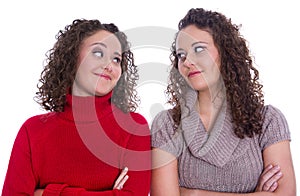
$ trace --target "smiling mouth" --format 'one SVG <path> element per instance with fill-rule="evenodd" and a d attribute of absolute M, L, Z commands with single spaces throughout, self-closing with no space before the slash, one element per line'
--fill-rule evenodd
<path fill-rule="evenodd" d="M 188 77 L 190 77 L 194 76 L 198 74 L 201 74 L 201 71 L 192 71 L 194 72 L 190 72 L 188 75 Z"/>
<path fill-rule="evenodd" d="M 111 80 L 111 77 L 105 74 L 97 74 L 98 76 L 107 80 Z"/>

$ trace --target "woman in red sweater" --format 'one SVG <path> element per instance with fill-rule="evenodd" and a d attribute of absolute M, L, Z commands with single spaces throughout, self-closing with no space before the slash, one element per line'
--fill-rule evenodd
<path fill-rule="evenodd" d="M 150 175 L 151 167 L 149 127 L 144 117 L 134 112 L 137 106 L 137 99 L 135 88 L 138 77 L 137 68 L 134 64 L 133 55 L 129 48 L 126 35 L 118 30 L 114 24 L 103 24 L 96 20 L 82 20 L 75 20 L 58 33 L 55 45 L 48 53 L 47 64 L 42 72 L 37 94 L 37 101 L 48 113 L 35 116 L 30 118 L 21 126 L 13 147 L 2 193 L 3 196 L 22 195 L 89 195 L 148 195 L 150 186 Z"/>

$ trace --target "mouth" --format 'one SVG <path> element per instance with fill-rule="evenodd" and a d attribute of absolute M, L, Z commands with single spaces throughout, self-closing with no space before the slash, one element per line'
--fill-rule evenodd
<path fill-rule="evenodd" d="M 101 78 L 103 78 L 107 80 L 111 80 L 111 77 L 109 75 L 101 73 L 102 74 L 95 74 Z"/>
<path fill-rule="evenodd" d="M 194 72 L 189 72 L 188 75 L 188 77 L 192 77 L 198 74 L 201 74 L 203 72 L 201 71 L 192 71 Z"/>

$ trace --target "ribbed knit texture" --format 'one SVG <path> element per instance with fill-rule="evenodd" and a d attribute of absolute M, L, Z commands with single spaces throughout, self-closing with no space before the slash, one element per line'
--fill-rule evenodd
<path fill-rule="evenodd" d="M 179 183 L 182 187 L 222 192 L 247 193 L 254 191 L 260 175 L 263 169 L 262 151 L 268 146 L 280 141 L 286 140 L 290 140 L 290 134 L 286 120 L 283 114 L 276 108 L 270 105 L 264 107 L 263 114 L 264 118 L 263 127 L 263 133 L 252 138 L 239 139 L 234 133 L 232 127 L 230 111 L 225 102 L 224 103 L 212 129 L 208 134 L 205 129 L 203 124 L 195 108 L 195 104 L 197 99 L 197 93 L 191 89 L 185 93 L 186 102 L 181 102 L 181 108 L 182 112 L 181 121 L 181 126 L 176 130 L 174 130 L 174 122 L 169 111 L 163 111 L 158 114 L 153 121 L 151 129 L 152 139 L 152 147 L 159 148 L 176 156 L 178 160 L 179 178 Z"/>
<path fill-rule="evenodd" d="M 128 113 L 126 114 L 110 103 L 111 92 L 107 95 L 102 97 L 75 97 L 67 94 L 67 103 L 64 112 L 58 113 L 51 113 L 35 116 L 28 119 L 22 126 L 16 138 L 11 155 L 2 194 L 3 196 L 22 195 L 33 195 L 35 189 L 41 188 L 45 190 L 43 195 L 61 195 L 65 196 L 72 195 L 129 195 L 144 196 L 148 195 L 150 187 L 151 161 L 149 128 L 145 118 L 136 113 Z M 129 168 L 128 174 L 129 178 L 122 190 L 112 190 L 114 183 L 121 171 L 125 166 Z"/>

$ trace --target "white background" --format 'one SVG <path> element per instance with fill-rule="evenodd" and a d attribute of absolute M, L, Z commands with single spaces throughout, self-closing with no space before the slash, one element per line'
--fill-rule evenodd
<path fill-rule="evenodd" d="M 273 105 L 280 109 L 286 116 L 292 136 L 291 146 L 297 179 L 300 179 L 300 157 L 296 152 L 300 147 L 299 134 L 300 126 L 298 118 L 300 107 L 298 100 L 300 100 L 299 91 L 300 78 L 299 73 L 299 55 L 300 37 L 299 24 L 300 13 L 296 0 L 274 1 L 243 1 L 221 0 L 217 1 L 209 0 L 169 1 L 165 0 L 131 1 L 115 1 L 111 0 L 103 1 L 72 1 L 54 0 L 50 1 L 13 0 L 9 1 L 1 1 L 0 6 L 1 27 L 0 34 L 0 88 L 1 92 L 0 111 L 1 116 L 0 127 L 0 191 L 1 191 L 14 139 L 22 123 L 29 117 L 43 112 L 38 104 L 34 102 L 33 98 L 37 89 L 36 85 L 42 69 L 46 51 L 53 47 L 55 36 L 59 30 L 77 18 L 98 19 L 104 23 L 113 22 L 123 31 L 134 28 L 146 26 L 159 26 L 176 30 L 178 22 L 191 7 L 201 7 L 222 12 L 236 24 L 242 24 L 241 32 L 248 41 L 251 52 L 255 57 L 255 62 L 260 72 L 261 80 L 264 86 L 265 102 Z M 148 107 L 161 108 L 164 101 L 163 89 L 164 85 L 155 83 L 140 86 L 139 90 L 143 102 L 139 111 L 151 122 L 153 115 L 158 111 L 153 111 Z M 169 64 L 168 59 L 169 52 L 165 50 L 154 49 L 149 56 L 149 50 L 134 50 L 137 64 L 153 61 Z M 298 182 L 298 191 L 300 187 Z"/>

